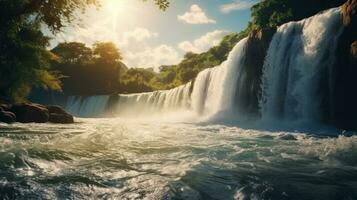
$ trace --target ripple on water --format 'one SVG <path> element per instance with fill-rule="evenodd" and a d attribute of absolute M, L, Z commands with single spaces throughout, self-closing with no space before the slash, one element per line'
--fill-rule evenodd
<path fill-rule="evenodd" d="M 21 124 L 1 125 L 0 130 L 0 198 L 7 198 L 11 199 L 27 197 L 35 199 L 88 199 L 92 198 L 115 199 L 298 199 L 357 199 L 357 136 L 340 136 L 336 137 L 316 136 L 304 133 L 273 132 L 250 129 L 241 129 L 234 126 L 174 123 L 141 122 L 119 119 L 79 119 L 80 123 L 71 125 L 35 124 L 25 125 Z"/>

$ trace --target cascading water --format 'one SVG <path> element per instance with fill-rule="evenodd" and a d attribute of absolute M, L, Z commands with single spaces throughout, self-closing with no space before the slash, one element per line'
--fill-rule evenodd
<path fill-rule="evenodd" d="M 221 112 L 229 111 L 234 104 L 233 100 L 235 91 L 235 84 L 239 76 L 239 71 L 247 39 L 243 39 L 238 43 L 230 53 L 227 60 L 217 67 L 207 69 L 198 74 L 193 86 L 193 90 L 191 94 L 191 82 L 185 85 L 166 91 L 159 91 L 148 93 L 128 95 L 120 95 L 119 100 L 117 105 L 118 113 L 134 114 L 136 116 L 140 113 L 151 113 L 159 111 L 190 111 L 201 116 L 209 117 Z"/>
<path fill-rule="evenodd" d="M 261 90 L 261 98 L 259 103 L 260 111 L 263 121 L 276 120 L 295 120 L 313 122 L 318 122 L 324 114 L 320 107 L 327 105 L 322 102 L 331 92 L 332 78 L 332 65 L 334 60 L 335 46 L 342 30 L 342 23 L 340 17 L 340 8 L 335 8 L 298 22 L 290 22 L 279 27 L 270 44 L 264 65 L 262 77 L 252 77 L 257 80 L 262 79 Z M 230 53 L 226 61 L 219 66 L 207 69 L 199 73 L 195 80 L 185 85 L 169 90 L 151 92 L 147 93 L 123 95 L 111 96 L 101 96 L 84 98 L 70 97 L 66 108 L 72 113 L 82 117 L 95 116 L 100 116 L 105 113 L 115 116 L 132 116 L 136 117 L 140 115 L 149 116 L 171 112 L 177 113 L 186 112 L 205 119 L 218 118 L 236 119 L 240 111 L 240 101 L 247 101 L 247 90 L 250 97 L 259 96 L 256 90 L 249 90 L 252 76 L 247 76 L 247 68 L 245 64 L 247 43 L 249 39 L 245 38 L 238 43 Z"/>
<path fill-rule="evenodd" d="M 123 95 L 121 94 L 116 97 L 116 101 L 111 105 L 109 111 L 111 115 L 118 116 L 134 116 L 168 112 L 179 112 L 181 111 L 194 113 L 200 116 L 209 117 L 219 114 L 229 112 L 234 105 L 234 99 L 237 82 L 243 59 L 245 47 L 247 43 L 246 37 L 238 43 L 230 53 L 226 61 L 219 66 L 207 69 L 198 74 L 196 80 L 179 87 L 170 90 L 158 91 L 146 93 Z M 94 113 L 101 115 L 106 111 L 106 107 L 109 101 L 109 97 L 101 96 L 93 96 L 86 99 L 75 97 L 70 97 L 66 107 L 70 112 L 82 117 L 89 116 Z"/>
<path fill-rule="evenodd" d="M 118 100 L 112 106 L 112 115 L 125 116 L 131 116 L 146 115 L 151 114 L 162 111 L 168 112 L 173 111 L 180 111 L 189 109 L 190 103 L 190 94 L 191 82 L 187 84 L 170 90 L 158 91 L 146 93 L 133 94 L 125 95 L 118 95 Z"/>
<path fill-rule="evenodd" d="M 277 32 L 274 36 L 269 48 L 263 69 L 262 86 L 261 112 L 263 120 L 282 119 L 290 120 L 315 121 L 319 121 L 321 116 L 321 110 L 323 90 L 329 90 L 330 81 L 325 81 L 323 76 L 330 73 L 333 62 L 335 46 L 342 29 L 342 23 L 340 17 L 340 8 L 331 9 L 307 19 L 297 22 L 292 22 L 285 24 L 278 28 Z M 330 79 L 328 74 L 326 80 Z M 323 87 L 319 87 L 322 83 Z"/>
<path fill-rule="evenodd" d="M 234 106 L 234 98 L 236 90 L 236 83 L 240 74 L 239 73 L 242 66 L 242 62 L 245 54 L 245 49 L 247 42 L 247 38 L 240 41 L 233 49 L 230 53 L 226 61 L 225 61 L 219 66 L 212 68 L 207 69 L 200 73 L 198 75 L 196 79 L 191 98 L 192 98 L 192 108 L 195 112 L 208 117 L 229 112 Z"/>
<path fill-rule="evenodd" d="M 65 109 L 69 112 L 76 115 L 76 116 L 85 117 L 94 117 L 101 116 L 105 111 L 109 98 L 109 96 L 103 95 L 102 96 L 98 96 L 82 97 L 74 96 L 68 97 Z"/>

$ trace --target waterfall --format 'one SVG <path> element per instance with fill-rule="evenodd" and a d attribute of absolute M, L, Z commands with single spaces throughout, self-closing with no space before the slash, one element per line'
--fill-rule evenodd
<path fill-rule="evenodd" d="M 236 118 L 241 115 L 248 115 L 247 111 L 254 112 L 252 116 L 256 116 L 258 111 L 247 107 L 258 108 L 263 122 L 272 120 L 320 122 L 322 117 L 326 115 L 326 108 L 330 104 L 333 87 L 333 69 L 334 57 L 337 41 L 343 29 L 341 19 L 340 8 L 334 8 L 297 22 L 291 22 L 280 26 L 274 35 L 265 58 L 264 65 L 254 66 L 245 64 L 248 58 L 246 54 L 249 43 L 248 38 L 242 39 L 231 51 L 226 61 L 216 67 L 205 69 L 197 75 L 196 79 L 184 85 L 168 90 L 126 95 L 122 94 L 107 96 L 96 96 L 83 98 L 77 97 L 70 97 L 67 102 L 67 109 L 72 113 L 82 117 L 99 116 L 105 113 L 114 116 L 130 116 L 134 117 L 160 115 L 165 117 L 169 113 L 191 113 L 200 118 L 213 118 L 217 119 Z M 260 73 L 247 73 L 252 69 Z M 262 84 L 259 89 L 260 79 Z"/>
<path fill-rule="evenodd" d="M 91 96 L 87 97 L 73 96 L 68 97 L 67 102 L 65 108 L 68 112 L 76 116 L 83 117 L 97 117 L 102 116 L 105 112 L 106 108 L 109 98 L 109 96 L 103 95 L 101 96 Z"/>
<path fill-rule="evenodd" d="M 196 112 L 208 116 L 213 116 L 218 114 L 222 114 L 231 111 L 235 104 L 234 97 L 236 92 L 237 82 L 240 75 L 239 73 L 242 66 L 242 62 L 245 54 L 245 49 L 247 42 L 247 38 L 240 40 L 230 53 L 226 61 L 225 61 L 219 66 L 212 68 L 207 69 L 198 74 L 193 88 L 192 97 L 192 109 Z"/>
<path fill-rule="evenodd" d="M 170 90 L 128 95 L 119 95 L 119 99 L 116 108 L 116 113 L 120 115 L 132 115 L 136 116 L 142 114 L 151 114 L 155 113 L 188 111 L 200 116 L 213 116 L 219 113 L 229 111 L 234 105 L 234 96 L 236 88 L 236 83 L 240 74 L 238 74 L 241 64 L 247 39 L 243 39 L 238 43 L 230 53 L 226 61 L 224 61 L 221 65 L 211 68 L 209 68 L 199 73 L 195 81 L 179 87 Z M 193 92 L 190 91 L 193 86 Z"/>
<path fill-rule="evenodd" d="M 323 92 L 331 90 L 331 71 L 337 40 L 342 30 L 342 24 L 340 16 L 340 8 L 335 8 L 298 22 L 290 22 L 279 27 L 271 42 L 263 68 L 262 85 L 262 97 L 260 103 L 261 112 L 263 120 L 297 120 L 313 122 L 321 121 Z"/>
<path fill-rule="evenodd" d="M 191 81 L 189 83 L 170 90 L 157 91 L 153 92 L 133 94 L 124 95 L 122 94 L 118 95 L 118 100 L 112 107 L 111 113 L 118 116 L 127 116 L 150 115 L 164 111 L 167 112 L 176 112 L 189 109 L 190 103 L 190 95 Z"/>
<path fill-rule="evenodd" d="M 130 94 L 126 95 L 122 94 L 118 94 L 114 100 L 107 96 L 77 97 L 70 97 L 67 101 L 67 105 L 66 109 L 77 116 L 85 117 L 92 116 L 99 116 L 105 113 L 116 116 L 138 116 L 143 115 L 149 116 L 155 114 L 159 114 L 171 112 L 189 112 L 199 116 L 210 117 L 219 114 L 230 112 L 234 106 L 234 101 L 239 73 L 244 56 L 247 39 L 245 38 L 236 45 L 230 53 L 227 59 L 221 65 L 207 69 L 199 73 L 196 79 L 186 84 L 170 90 L 155 91 L 146 93 Z M 105 109 L 109 106 L 111 108 Z"/>

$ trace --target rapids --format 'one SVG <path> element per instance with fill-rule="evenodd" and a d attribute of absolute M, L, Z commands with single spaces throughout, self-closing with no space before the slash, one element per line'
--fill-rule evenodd
<path fill-rule="evenodd" d="M 72 125 L 30 124 L 0 125 L 0 199 L 7 199 L 211 199 L 353 199 L 357 199 L 357 136 L 330 137 L 294 132 L 273 132 L 239 128 L 234 126 L 145 120 L 140 121 L 117 118 L 105 119 L 78 119 L 78 123 Z"/>

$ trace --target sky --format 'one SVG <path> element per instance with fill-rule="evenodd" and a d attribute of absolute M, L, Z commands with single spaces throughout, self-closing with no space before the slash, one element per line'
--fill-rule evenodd
<path fill-rule="evenodd" d="M 123 56 L 123 62 L 130 67 L 138 67 L 147 68 L 151 67 L 155 69 L 162 65 L 178 64 L 182 59 L 185 53 L 190 52 L 199 53 L 207 51 L 210 47 L 217 45 L 224 36 L 232 32 L 238 32 L 244 29 L 250 19 L 250 7 L 255 4 L 259 0 L 172 0 L 169 8 L 164 12 L 158 9 L 152 1 L 130 0 L 101 0 L 101 8 L 89 8 L 85 14 L 78 14 L 81 19 L 80 24 L 68 26 L 65 31 L 55 36 L 51 43 L 51 48 L 60 42 L 71 42 L 73 41 L 82 42 L 89 46 L 98 41 L 110 41 L 115 43 L 120 50 Z"/>

